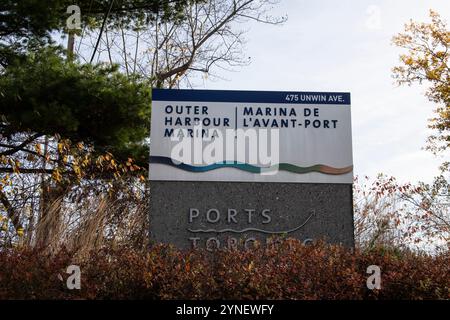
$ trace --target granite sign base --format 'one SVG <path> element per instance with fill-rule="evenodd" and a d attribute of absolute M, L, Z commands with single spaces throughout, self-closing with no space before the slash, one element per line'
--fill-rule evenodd
<path fill-rule="evenodd" d="M 152 242 L 172 244 L 181 249 L 189 249 L 195 247 L 211 250 L 229 248 L 251 248 L 257 241 L 262 244 L 282 238 L 293 237 L 305 243 L 321 239 L 334 244 L 341 244 L 348 247 L 354 247 L 354 234 L 352 192 L 352 184 L 315 184 L 281 183 L 223 182 L 196 182 L 152 181 L 150 188 L 150 234 Z"/>

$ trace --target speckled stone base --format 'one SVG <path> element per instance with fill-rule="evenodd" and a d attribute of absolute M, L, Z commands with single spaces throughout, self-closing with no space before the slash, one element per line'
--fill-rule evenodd
<path fill-rule="evenodd" d="M 354 247 L 354 233 L 352 199 L 352 186 L 348 184 L 308 184 L 286 183 L 196 182 L 151 181 L 150 227 L 151 239 L 155 242 L 170 243 L 185 250 L 194 246 L 210 249 L 231 247 L 238 248 L 251 248 L 255 240 L 263 243 L 274 237 L 293 237 L 306 242 L 319 239 L 323 239 L 331 243 L 339 243 L 349 247 Z"/>

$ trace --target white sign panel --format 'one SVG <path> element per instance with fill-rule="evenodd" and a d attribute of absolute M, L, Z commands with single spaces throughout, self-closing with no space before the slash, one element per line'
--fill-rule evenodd
<path fill-rule="evenodd" d="M 353 183 L 353 172 L 350 100 L 350 93 L 292 92 L 223 91 L 211 90 L 183 90 L 153 89 L 150 149 L 150 180 L 191 181 L 281 182 L 304 183 Z"/>

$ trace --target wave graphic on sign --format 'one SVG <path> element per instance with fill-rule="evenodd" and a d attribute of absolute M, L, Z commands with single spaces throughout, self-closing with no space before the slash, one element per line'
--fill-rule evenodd
<path fill-rule="evenodd" d="M 287 163 L 282 163 L 268 167 L 260 167 L 250 164 L 232 161 L 225 161 L 203 166 L 195 166 L 183 163 L 174 163 L 171 157 L 157 156 L 150 156 L 150 163 L 155 163 L 169 165 L 186 171 L 195 172 L 205 172 L 221 168 L 234 168 L 252 173 L 265 173 L 278 170 L 282 171 L 286 171 L 299 174 L 311 173 L 312 172 L 317 172 L 330 175 L 341 175 L 352 172 L 353 168 L 353 165 L 341 168 L 337 168 L 321 164 L 317 164 L 309 167 L 302 167 Z"/>

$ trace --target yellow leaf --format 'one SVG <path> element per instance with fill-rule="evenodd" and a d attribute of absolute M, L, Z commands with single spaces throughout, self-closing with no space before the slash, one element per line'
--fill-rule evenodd
<path fill-rule="evenodd" d="M 74 171 L 77 176 L 81 176 L 81 170 L 79 166 L 75 165 L 74 164 L 73 169 Z"/>
<path fill-rule="evenodd" d="M 57 169 L 55 170 L 54 170 L 52 174 L 52 178 L 57 182 L 60 182 L 62 179 L 62 177 L 58 169 Z"/>
<path fill-rule="evenodd" d="M 408 65 L 412 65 L 414 61 L 413 60 L 411 57 L 407 57 L 404 61 L 405 64 Z"/>

